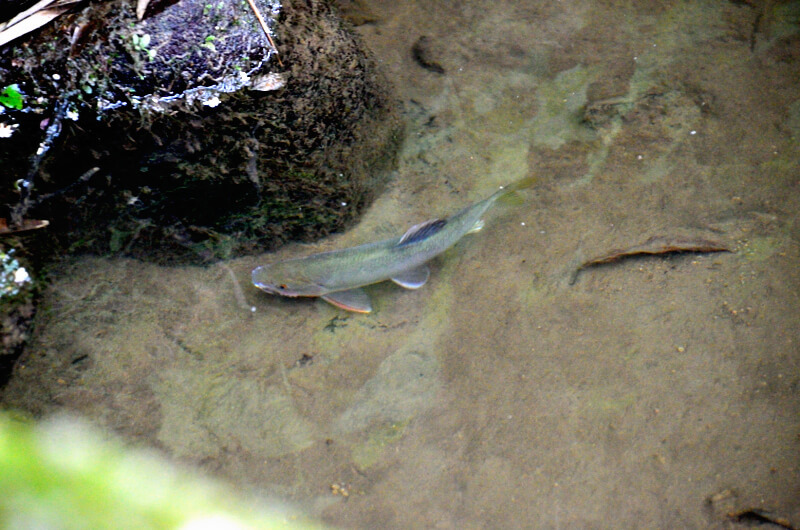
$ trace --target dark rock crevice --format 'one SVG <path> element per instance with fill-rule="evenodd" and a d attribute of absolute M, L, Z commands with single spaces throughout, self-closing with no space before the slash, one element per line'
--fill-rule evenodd
<path fill-rule="evenodd" d="M 247 5 L 230 0 L 213 3 L 184 0 L 139 23 L 129 2 L 93 2 L 82 10 L 63 16 L 23 42 L 9 44 L 0 61 L 0 77 L 19 87 L 25 98 L 25 109 L 7 109 L 2 119 L 18 128 L 11 138 L 0 140 L 0 154 L 5 168 L 0 200 L 6 206 L 0 217 L 49 219 L 49 242 L 55 249 L 131 255 L 160 262 L 201 261 L 268 249 L 288 240 L 308 240 L 346 227 L 372 199 L 393 166 L 401 132 L 390 90 L 361 44 L 326 2 L 284 2 L 274 26 L 283 67 L 279 65 Z M 59 133 L 40 161 L 34 156 L 45 134 L 55 123 Z M 16 181 L 32 183 L 31 193 L 15 191 Z M 94 166 L 99 169 L 90 179 L 79 178 Z M 262 10 L 269 13 L 272 3 L 261 1 Z"/>

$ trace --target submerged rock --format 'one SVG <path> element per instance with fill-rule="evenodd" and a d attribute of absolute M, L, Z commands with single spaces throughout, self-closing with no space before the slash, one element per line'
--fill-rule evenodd
<path fill-rule="evenodd" d="M 401 132 L 390 90 L 359 42 L 325 2 L 256 2 L 273 30 L 279 54 L 271 47 L 248 4 L 230 0 L 211 2 L 182 0 L 176 4 L 158 3 L 161 11 L 137 22 L 133 3 L 122 1 L 91 3 L 82 10 L 62 15 L 36 32 L 3 47 L 0 54 L 1 128 L 0 157 L 5 163 L 0 203 L 9 205 L 0 215 L 17 223 L 29 218 L 50 220 L 48 254 L 65 251 L 117 252 L 158 261 L 201 261 L 271 248 L 288 240 L 311 239 L 345 227 L 372 198 L 393 166 Z"/>

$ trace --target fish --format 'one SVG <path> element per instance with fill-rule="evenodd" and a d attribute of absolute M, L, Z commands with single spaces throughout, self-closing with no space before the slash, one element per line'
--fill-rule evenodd
<path fill-rule="evenodd" d="M 407 289 L 419 289 L 429 280 L 430 272 L 427 262 L 446 251 L 467 234 L 477 231 L 484 227 L 483 214 L 498 201 L 520 202 L 517 191 L 530 187 L 536 179 L 528 177 L 500 189 L 489 197 L 465 208 L 448 218 L 436 218 L 412 226 L 401 236 L 353 247 L 318 253 L 304 257 L 286 260 L 258 267 L 252 271 L 252 284 L 267 293 L 288 297 L 319 297 L 335 306 L 348 311 L 367 313 L 372 311 L 371 300 L 362 287 L 389 280 Z"/>

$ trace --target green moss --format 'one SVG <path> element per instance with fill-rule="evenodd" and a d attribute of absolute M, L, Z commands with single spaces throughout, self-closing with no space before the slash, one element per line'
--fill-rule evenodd
<path fill-rule="evenodd" d="M 794 141 L 797 142 L 800 138 L 800 100 L 798 100 L 789 106 L 789 110 L 787 120 L 787 125 L 792 132 L 794 137 Z"/>
<path fill-rule="evenodd" d="M 182 368 L 162 373 L 153 386 L 154 393 L 160 403 L 163 417 L 157 438 L 176 455 L 196 459 L 216 454 L 220 439 L 235 439 L 243 449 L 266 458 L 291 454 L 309 447 L 316 438 L 314 425 L 300 414 L 291 397 L 286 394 L 283 386 L 266 384 L 255 378 L 226 378 L 225 368 L 203 359 L 202 349 L 207 347 L 212 351 L 220 346 L 208 345 L 209 339 L 201 330 L 197 336 L 187 338 L 181 345 L 184 350 L 192 352 L 193 360 L 186 359 Z"/>
<path fill-rule="evenodd" d="M 767 12 L 764 18 L 770 21 L 769 28 L 769 36 L 771 41 L 788 37 L 797 33 L 800 31 L 800 3 L 796 2 L 770 2 L 766 7 Z"/>
<path fill-rule="evenodd" d="M 590 396 L 584 405 L 584 409 L 589 417 L 599 417 L 615 416 L 621 414 L 629 407 L 636 404 L 638 400 L 637 396 L 633 394 L 627 394 L 620 396 L 616 396 L 612 398 L 601 395 Z"/>
<path fill-rule="evenodd" d="M 235 255 L 236 249 L 240 243 L 236 238 L 230 235 L 213 232 L 207 232 L 208 238 L 200 242 L 190 245 L 195 254 L 202 256 L 207 256 L 214 259 L 224 260 L 229 259 Z"/>
<path fill-rule="evenodd" d="M 403 438 L 409 419 L 401 422 L 396 422 L 380 426 L 376 429 L 370 432 L 366 441 L 352 449 L 352 457 L 355 464 L 361 469 L 366 469 L 376 464 L 380 459 L 384 453 L 387 447 L 397 442 Z"/>
<path fill-rule="evenodd" d="M 282 29 L 293 64 L 302 65 L 280 94 L 249 91 L 237 72 L 271 68 L 262 61 L 267 45 L 257 26 L 247 23 L 253 19 L 249 7 L 229 17 L 232 1 L 182 2 L 140 22 L 128 3 L 101 3 L 85 16 L 103 23 L 80 37 L 74 47 L 81 53 L 70 53 L 69 37 L 47 28 L 13 52 L 22 57 L 13 64 L 0 58 L 0 75 L 7 86 L 0 105 L 20 106 L 17 94 L 25 94 L 24 105 L 50 106 L 60 100 L 78 120 L 65 119 L 58 140 L 41 162 L 32 195 L 52 197 L 42 208 L 61 249 L 71 252 L 120 253 L 159 262 L 203 262 L 210 257 L 223 258 L 274 248 L 290 240 L 310 240 L 344 228 L 379 190 L 395 161 L 402 128 L 384 83 L 353 37 L 326 22 L 337 20 L 328 7 L 304 4 L 285 11 Z M 13 109 L 6 112 L 20 123 L 12 141 L 0 142 L 0 153 L 9 188 L 0 196 L 7 205 L 20 199 L 9 185 L 29 173 L 30 149 L 37 150 L 41 120 Z M 312 36 L 332 44 L 323 53 L 335 54 L 336 61 L 320 61 L 320 52 L 288 44 L 307 41 Z M 226 90 L 219 106 L 204 105 L 203 95 L 218 89 Z M 103 168 L 92 180 L 81 181 L 81 171 L 94 166 Z M 212 51 L 220 60 L 208 61 Z M 211 80 L 222 80 L 209 90 Z"/>
<path fill-rule="evenodd" d="M 556 149 L 570 140 L 582 140 L 591 139 L 591 132 L 581 124 L 588 85 L 594 80 L 596 73 L 594 69 L 579 65 L 571 69 L 560 73 L 551 81 L 545 82 L 538 88 L 536 95 L 539 110 L 534 127 L 534 143 Z"/>
<path fill-rule="evenodd" d="M 763 237 L 755 237 L 744 244 L 740 254 L 745 257 L 748 261 L 757 262 L 761 262 L 767 260 L 781 248 L 782 244 L 780 240 L 774 237 L 768 236 Z"/>

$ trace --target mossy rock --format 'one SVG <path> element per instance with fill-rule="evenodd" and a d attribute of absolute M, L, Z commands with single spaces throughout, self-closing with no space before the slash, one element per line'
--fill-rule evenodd
<path fill-rule="evenodd" d="M 31 324 L 35 313 L 37 293 L 36 287 L 30 278 L 26 261 L 23 257 L 19 260 L 15 249 L 6 241 L 0 240 L 0 389 L 5 385 L 10 374 L 13 363 L 22 351 L 23 347 L 29 336 Z"/>
<path fill-rule="evenodd" d="M 22 110 L 6 105 L 0 121 L 15 129 L 9 138 L 0 138 L 0 157 L 4 163 L 0 216 L 17 221 L 23 218 L 50 220 L 48 254 L 64 252 L 119 253 L 162 262 L 199 262 L 271 249 L 288 240 L 309 240 L 346 227 L 374 197 L 394 166 L 402 133 L 392 92 L 359 41 L 325 1 L 256 2 L 272 27 L 280 54 L 275 54 L 246 2 L 238 0 L 205 1 L 181 0 L 139 22 L 132 1 L 92 2 L 81 11 L 62 15 L 46 27 L 0 49 L 0 90 L 10 86 L 24 98 Z"/>

